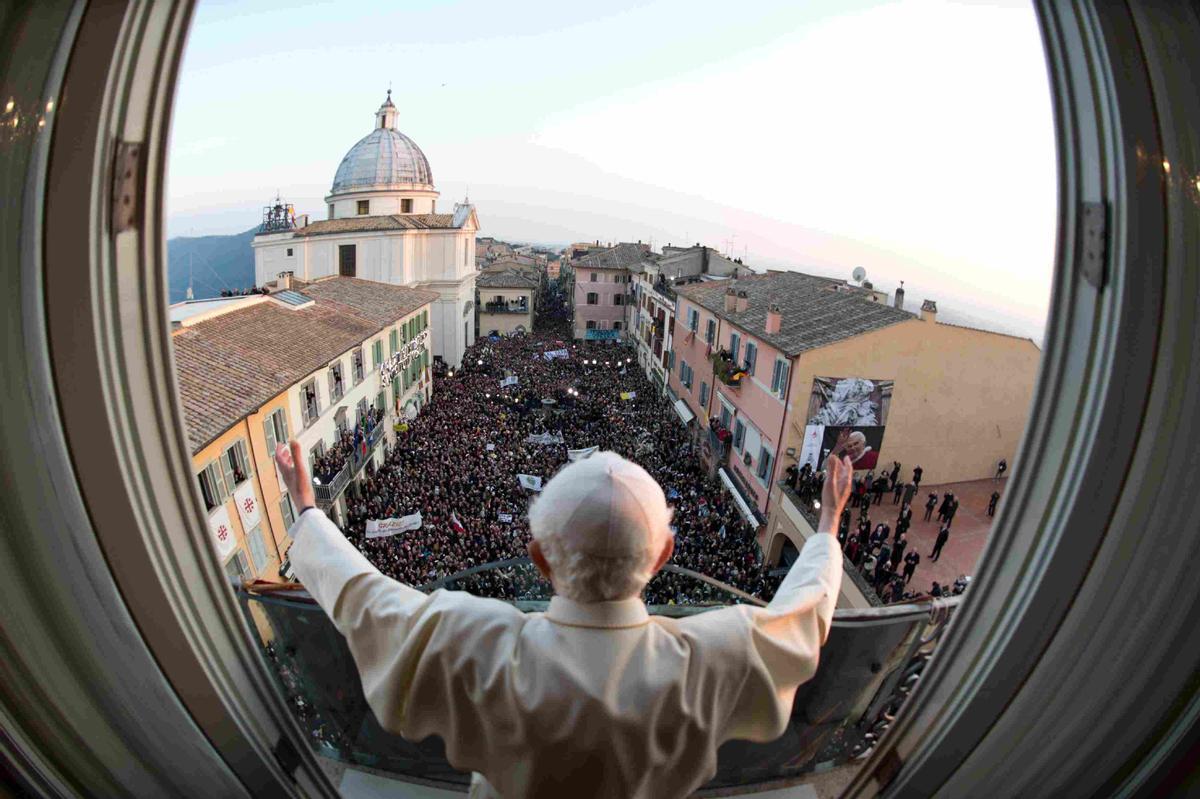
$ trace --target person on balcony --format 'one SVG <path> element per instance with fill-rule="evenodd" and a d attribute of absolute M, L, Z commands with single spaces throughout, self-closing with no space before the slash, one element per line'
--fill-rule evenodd
<path fill-rule="evenodd" d="M 317 508 L 298 442 L 275 452 L 281 475 L 303 511 L 291 529 L 290 559 L 295 573 L 345 637 L 359 669 L 366 698 L 383 728 L 415 741 L 439 734 L 451 765 L 475 772 L 470 795 L 489 797 L 686 797 L 716 773 L 718 747 L 727 740 L 771 741 L 788 729 L 796 689 L 815 675 L 841 584 L 842 554 L 832 533 L 850 491 L 851 463 L 829 458 L 821 522 L 767 608 L 738 605 L 681 619 L 649 617 L 641 595 L 647 583 L 672 555 L 671 511 L 661 488 L 643 468 L 609 451 L 567 465 L 547 483 L 530 509 L 530 557 L 556 590 L 547 612 L 524 614 L 510 604 L 443 589 L 428 595 L 382 575 Z"/>

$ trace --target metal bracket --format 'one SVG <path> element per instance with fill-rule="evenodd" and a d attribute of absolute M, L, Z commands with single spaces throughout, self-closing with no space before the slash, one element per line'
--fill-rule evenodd
<path fill-rule="evenodd" d="M 1084 203 L 1082 219 L 1080 266 L 1083 277 L 1097 289 L 1103 289 L 1105 281 L 1107 254 L 1107 209 L 1105 201 Z"/>
<path fill-rule="evenodd" d="M 301 760 L 300 754 L 286 737 L 281 737 L 277 742 L 272 752 L 280 766 L 289 777 L 294 777 Z"/>
<path fill-rule="evenodd" d="M 111 201 L 111 228 L 114 235 L 130 229 L 140 228 L 142 217 L 142 198 L 143 148 L 142 143 L 118 141 L 113 167 Z"/>

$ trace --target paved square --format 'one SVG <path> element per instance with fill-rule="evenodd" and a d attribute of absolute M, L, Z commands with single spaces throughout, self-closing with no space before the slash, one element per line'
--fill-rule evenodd
<path fill-rule="evenodd" d="M 951 586 L 959 576 L 973 574 L 988 537 L 993 519 L 987 515 L 987 506 L 993 491 L 1000 490 L 1002 506 L 1007 478 L 999 481 L 991 479 L 927 486 L 922 484 L 914 501 L 912 523 L 907 533 L 908 551 L 916 550 L 922 558 L 909 585 L 909 591 L 927 592 L 935 580 L 944 587 Z M 946 491 L 953 491 L 960 504 L 950 528 L 950 536 L 937 562 L 930 560 L 940 525 L 935 511 L 929 522 L 924 521 L 925 502 L 930 491 L 938 493 L 940 502 Z M 881 505 L 873 505 L 869 514 L 873 526 L 884 521 L 894 530 L 900 507 L 892 504 L 891 493 L 885 494 Z"/>

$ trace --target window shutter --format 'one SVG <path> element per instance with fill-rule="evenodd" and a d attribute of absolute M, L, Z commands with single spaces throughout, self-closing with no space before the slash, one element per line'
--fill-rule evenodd
<path fill-rule="evenodd" d="M 223 453 L 220 459 L 221 466 L 226 486 L 230 492 L 236 485 L 230 458 L 231 448 Z"/>
<path fill-rule="evenodd" d="M 261 524 L 249 531 L 247 538 L 256 573 L 261 573 L 265 568 L 267 561 L 267 554 L 261 531 Z"/>
<path fill-rule="evenodd" d="M 275 451 L 277 442 L 275 436 L 274 413 L 265 419 L 263 424 L 268 453 L 273 455 Z"/>
<path fill-rule="evenodd" d="M 284 441 L 288 441 L 288 431 L 287 427 L 286 416 L 283 410 L 280 409 L 276 411 L 279 423 L 280 435 L 280 440 Z"/>

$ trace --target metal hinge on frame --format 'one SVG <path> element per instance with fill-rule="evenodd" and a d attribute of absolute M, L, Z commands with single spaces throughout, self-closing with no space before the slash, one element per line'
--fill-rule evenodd
<path fill-rule="evenodd" d="M 274 746 L 272 752 L 280 766 L 288 776 L 294 779 L 296 771 L 301 761 L 301 756 L 289 739 L 285 737 L 281 737 Z"/>
<path fill-rule="evenodd" d="M 1080 241 L 1080 269 L 1085 280 L 1097 289 L 1103 289 L 1106 276 L 1107 248 L 1107 206 L 1104 201 L 1083 203 L 1082 226 Z"/>
<path fill-rule="evenodd" d="M 118 141 L 113 166 L 111 202 L 111 228 L 114 235 L 130 229 L 139 229 L 142 223 L 142 182 L 144 145 L 139 142 Z"/>

